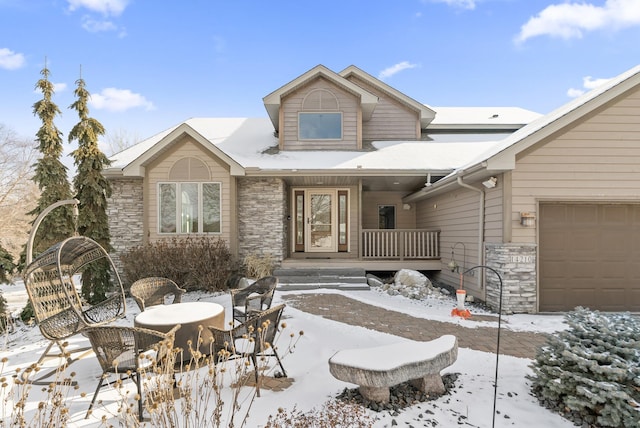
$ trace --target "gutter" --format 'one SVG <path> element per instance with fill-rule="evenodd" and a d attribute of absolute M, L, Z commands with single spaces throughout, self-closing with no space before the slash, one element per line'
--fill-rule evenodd
<path fill-rule="evenodd" d="M 485 191 L 468 184 L 463 181 L 463 177 L 459 175 L 457 178 L 457 184 L 464 188 L 477 192 L 479 195 L 479 202 L 478 225 L 479 228 L 478 233 L 478 256 L 477 265 L 479 266 L 483 265 L 483 253 L 484 231 L 485 202 Z M 477 275 L 477 286 L 481 291 L 483 288 L 482 275 Z"/>

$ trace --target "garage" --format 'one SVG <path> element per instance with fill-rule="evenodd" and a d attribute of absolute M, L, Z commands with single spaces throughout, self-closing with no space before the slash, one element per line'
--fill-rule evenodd
<path fill-rule="evenodd" d="M 539 221 L 540 293 L 539 308 L 541 312 L 569 311 L 579 306 L 602 311 L 640 311 L 640 205 L 631 204 L 557 203 L 541 203 Z"/>

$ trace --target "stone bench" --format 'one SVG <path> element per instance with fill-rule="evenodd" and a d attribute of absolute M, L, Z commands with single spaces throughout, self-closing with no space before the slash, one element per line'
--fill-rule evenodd
<path fill-rule="evenodd" d="M 393 344 L 375 347 L 344 350 L 336 352 L 329 360 L 330 373 L 337 379 L 358 385 L 362 396 L 371 401 L 387 403 L 390 396 L 389 387 L 408 381 L 416 388 L 426 393 L 443 394 L 446 390 L 441 377 L 440 371 L 456 362 L 458 346 L 456 337 L 452 335 L 444 335 L 439 338 L 431 341 L 423 342 L 408 340 Z"/>

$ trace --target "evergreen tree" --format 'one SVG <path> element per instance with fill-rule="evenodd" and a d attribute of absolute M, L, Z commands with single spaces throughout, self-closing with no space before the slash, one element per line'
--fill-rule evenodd
<path fill-rule="evenodd" d="M 62 134 L 54 124 L 55 117 L 61 113 L 58 107 L 52 100 L 54 92 L 53 84 L 49 80 L 49 71 L 45 64 L 41 72 L 42 78 L 37 81 L 36 88 L 42 92 L 43 98 L 34 104 L 33 111 L 42 121 L 42 125 L 37 132 L 36 137 L 41 155 L 35 164 L 35 172 L 32 180 L 38 185 L 41 192 L 37 207 L 28 213 L 36 217 L 50 205 L 59 201 L 71 199 L 71 188 L 67 174 L 67 168 L 60 160 L 63 153 L 63 145 Z M 43 251 L 52 245 L 73 235 L 75 227 L 72 207 L 67 205 L 55 209 L 45 217 L 39 227 L 34 241 L 33 254 L 35 255 Z"/>
<path fill-rule="evenodd" d="M 0 244 L 0 284 L 7 283 L 11 280 L 11 277 L 15 270 L 16 266 L 10 253 Z"/>
<path fill-rule="evenodd" d="M 84 80 L 80 78 L 76 82 L 77 87 L 74 93 L 77 100 L 69 107 L 77 111 L 80 120 L 72 129 L 69 135 L 69 141 L 77 140 L 78 148 L 72 152 L 77 171 L 74 181 L 79 207 L 78 230 L 81 235 L 91 238 L 103 247 L 109 253 L 112 249 L 110 243 L 110 234 L 107 213 L 107 198 L 111 196 L 111 186 L 101 172 L 110 162 L 105 154 L 101 152 L 98 146 L 98 137 L 105 134 L 104 127 L 96 119 L 89 117 L 88 101 L 90 94 L 86 88 Z M 92 264 L 82 272 L 82 295 L 89 303 L 96 303 L 105 300 L 107 293 L 111 288 L 111 278 L 108 260 L 102 260 L 102 262 Z"/>
<path fill-rule="evenodd" d="M 640 319 L 628 313 L 618 313 L 606 314 L 581 308 L 566 315 L 567 329 L 549 337 L 547 346 L 540 350 L 532 366 L 534 376 L 527 376 L 532 382 L 532 392 L 544 406 L 554 409 L 580 425 L 610 427 L 637 427 L 640 419 L 640 346 Z"/>

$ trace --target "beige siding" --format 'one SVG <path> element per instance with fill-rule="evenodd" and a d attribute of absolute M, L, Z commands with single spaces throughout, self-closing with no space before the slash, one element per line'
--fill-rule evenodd
<path fill-rule="evenodd" d="M 306 150 L 310 149 L 325 150 L 356 150 L 362 143 L 358 141 L 359 113 L 359 101 L 356 96 L 337 87 L 325 79 L 319 78 L 283 98 L 281 109 L 282 114 L 281 127 L 281 137 L 284 150 Z M 298 114 L 302 109 L 302 104 L 306 95 L 310 92 L 318 89 L 324 89 L 333 93 L 338 98 L 339 109 L 342 113 L 343 127 L 343 140 L 298 141 Z"/>
<path fill-rule="evenodd" d="M 196 157 L 205 163 L 211 172 L 209 181 L 221 183 L 221 233 L 213 235 L 220 237 L 231 244 L 230 238 L 232 233 L 231 210 L 232 203 L 231 186 L 231 179 L 228 166 L 214 156 L 190 138 L 183 138 L 157 159 L 146 167 L 147 179 L 145 189 L 145 198 L 146 202 L 145 209 L 146 224 L 148 229 L 146 235 L 150 241 L 175 236 L 175 234 L 158 234 L 158 182 L 175 181 L 168 179 L 170 170 L 176 161 L 186 157 Z"/>
<path fill-rule="evenodd" d="M 478 253 L 479 221 L 480 197 L 478 193 L 464 188 L 460 188 L 445 194 L 416 203 L 416 222 L 418 228 L 432 228 L 441 230 L 440 241 L 440 248 L 442 264 L 442 272 L 434 274 L 434 278 L 450 285 L 457 286 L 459 282 L 459 275 L 447 269 L 447 265 L 451 260 L 451 251 L 455 244 L 455 258 L 460 267 L 468 268 L 479 264 Z M 473 272 L 473 276 L 467 275 L 464 279 L 465 287 L 470 295 L 484 299 L 484 291 L 477 286 L 477 272 Z M 466 252 L 466 262 L 462 254 Z"/>
<path fill-rule="evenodd" d="M 397 101 L 377 88 L 368 84 L 352 75 L 350 81 L 379 97 L 378 103 L 373 113 L 371 120 L 363 122 L 363 140 L 415 140 L 419 138 L 418 132 L 419 128 L 419 117 L 418 113 Z"/>
<path fill-rule="evenodd" d="M 562 134 L 531 149 L 517 160 L 516 168 L 513 172 L 512 236 L 514 242 L 536 243 L 536 228 L 527 228 L 520 225 L 520 212 L 536 213 L 538 200 L 559 201 L 637 201 L 640 197 L 640 137 L 640 91 L 636 91 L 623 99 L 612 103 L 579 123 Z"/>
<path fill-rule="evenodd" d="M 408 210 L 403 209 L 403 204 L 401 198 L 406 194 L 402 192 L 381 191 L 377 192 L 364 192 L 362 196 L 363 212 L 362 217 L 363 229 L 378 229 L 378 205 L 394 205 L 396 208 L 396 229 L 416 229 L 416 222 L 414 204 L 411 204 L 412 209 Z"/>

